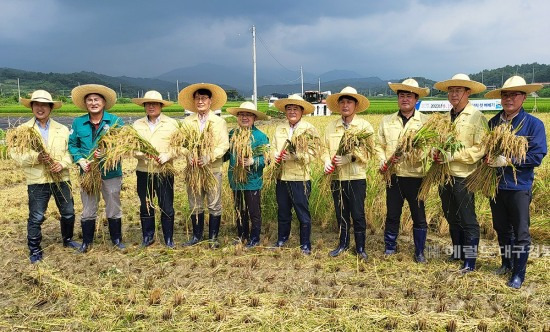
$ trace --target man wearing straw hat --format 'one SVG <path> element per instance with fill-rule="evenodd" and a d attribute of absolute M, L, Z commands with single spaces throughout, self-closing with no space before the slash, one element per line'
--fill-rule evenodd
<path fill-rule="evenodd" d="M 493 128 L 503 123 L 510 123 L 517 136 L 526 136 L 528 143 L 528 149 L 524 160 L 506 160 L 505 156 L 500 156 L 493 160 L 486 160 L 491 167 L 497 167 L 501 175 L 495 199 L 490 201 L 494 229 L 496 230 L 501 253 L 502 265 L 495 273 L 500 274 L 512 273 L 507 285 L 516 289 L 520 288 L 525 279 L 526 268 L 531 242 L 529 228 L 530 224 L 529 207 L 532 197 L 532 189 L 534 178 L 534 168 L 540 166 L 547 152 L 547 143 L 544 124 L 541 120 L 527 113 L 522 106 L 528 94 L 543 88 L 541 84 L 527 84 L 523 78 L 518 76 L 511 76 L 501 88 L 486 93 L 485 98 L 501 98 L 502 110 L 489 121 L 489 127 Z"/>
<path fill-rule="evenodd" d="M 415 248 L 414 258 L 417 263 L 426 263 L 424 251 L 427 234 L 427 226 L 424 203 L 417 198 L 424 173 L 423 164 L 419 158 L 405 158 L 396 151 L 402 137 L 409 131 L 418 131 L 427 120 L 427 116 L 415 109 L 418 99 L 429 95 L 429 88 L 421 88 L 416 80 L 409 78 L 400 83 L 388 83 L 389 87 L 397 94 L 399 111 L 383 118 L 378 131 L 377 140 L 377 154 L 381 164 L 380 169 L 381 174 L 387 172 L 390 164 L 395 164 L 395 174 L 390 174 L 391 180 L 386 186 L 386 204 L 387 212 L 384 231 L 385 255 L 395 254 L 397 249 L 397 242 L 400 226 L 400 220 L 404 203 L 407 199 L 413 223 L 413 236 Z"/>
<path fill-rule="evenodd" d="M 190 246 L 202 241 L 204 226 L 204 202 L 206 198 L 209 215 L 209 229 L 208 236 L 211 248 L 219 248 L 218 235 L 221 222 L 222 205 L 221 198 L 223 157 L 229 147 L 227 127 L 225 120 L 215 115 L 214 110 L 220 109 L 227 102 L 227 96 L 224 90 L 215 84 L 203 83 L 197 83 L 186 87 L 178 94 L 178 102 L 185 109 L 194 113 L 182 121 L 193 128 L 199 129 L 201 133 L 205 130 L 210 130 L 215 140 L 212 151 L 201 156 L 196 160 L 188 160 L 188 162 L 195 163 L 200 167 L 209 167 L 217 182 L 214 188 L 200 192 L 193 192 L 188 184 L 187 189 L 193 232 L 191 239 L 183 245 Z"/>
<path fill-rule="evenodd" d="M 155 239 L 155 208 L 153 204 L 155 195 L 158 200 L 158 206 L 160 214 L 161 225 L 166 246 L 174 249 L 173 235 L 174 223 L 174 210 L 173 206 L 174 194 L 174 173 L 163 173 L 161 167 L 172 162 L 174 155 L 169 146 L 170 136 L 178 129 L 178 122 L 162 113 L 163 107 L 172 105 L 173 103 L 162 99 L 162 95 L 158 91 L 152 90 L 146 92 L 143 98 L 133 98 L 132 102 L 145 108 L 146 116 L 135 121 L 133 125 L 139 135 L 149 142 L 160 154 L 156 157 L 150 157 L 141 152 L 136 152 L 135 156 L 138 161 L 136 169 L 137 183 L 137 190 L 140 201 L 140 217 L 143 237 L 142 246 L 147 247 L 153 244 Z"/>
<path fill-rule="evenodd" d="M 10 151 L 12 159 L 22 167 L 27 181 L 28 195 L 29 217 L 27 223 L 27 242 L 30 253 L 29 257 L 32 264 L 42 260 L 43 254 L 40 244 L 42 239 L 41 226 L 45 219 L 44 215 L 52 194 L 60 214 L 60 222 L 63 246 L 76 249 L 81 245 L 72 241 L 75 219 L 74 206 L 70 180 L 69 167 L 72 163 L 67 147 L 67 142 L 69 131 L 67 127 L 50 118 L 51 111 L 62 106 L 61 101 L 53 101 L 50 93 L 44 90 L 36 90 L 32 94 L 30 99 L 21 98 L 21 104 L 32 110 L 33 118 L 20 126 L 33 128 L 39 134 L 46 149 L 40 153 L 29 149 L 23 153 Z M 58 182 L 53 179 L 51 174 L 55 174 Z"/>
<path fill-rule="evenodd" d="M 276 126 L 273 142 L 275 160 L 281 163 L 281 174 L 276 183 L 276 198 L 278 206 L 278 237 L 274 247 L 283 247 L 289 238 L 291 229 L 292 209 L 293 207 L 300 224 L 300 250 L 307 255 L 311 255 L 311 218 L 308 201 L 311 191 L 310 168 L 311 156 L 306 153 L 293 153 L 284 148 L 287 141 L 307 131 L 311 132 L 314 136 L 319 137 L 315 127 L 309 123 L 302 120 L 302 116 L 314 112 L 314 106 L 296 94 L 273 102 L 274 106 L 281 112 L 285 113 L 288 122 Z"/>
<path fill-rule="evenodd" d="M 112 127 L 124 125 L 123 120 L 117 116 L 106 111 L 116 104 L 116 92 L 106 86 L 94 84 L 86 84 L 74 88 L 71 93 L 73 103 L 79 108 L 88 113 L 74 119 L 70 133 L 68 145 L 73 161 L 79 165 L 81 176 L 91 170 L 91 159 L 99 159 L 103 157 L 105 151 L 100 151 L 97 146 L 99 139 Z M 123 249 L 121 225 L 122 215 L 120 196 L 122 181 L 122 170 L 120 162 L 115 169 L 105 170 L 100 162 L 101 179 L 96 179 L 101 182 L 101 191 L 105 204 L 105 211 L 108 222 L 111 241 L 116 248 Z M 83 253 L 88 251 L 94 240 L 99 199 L 99 194 L 89 193 L 81 188 L 81 196 L 83 207 L 81 218 L 83 241 L 79 251 Z"/>
<path fill-rule="evenodd" d="M 263 185 L 264 153 L 269 146 L 269 141 L 266 135 L 255 126 L 255 120 L 266 120 L 269 118 L 265 113 L 258 111 L 255 104 L 251 102 L 244 102 L 238 107 L 228 108 L 227 112 L 237 117 L 239 127 L 230 131 L 229 136 L 230 145 L 228 178 L 230 186 L 233 192 L 234 204 L 236 214 L 237 234 L 241 242 L 247 241 L 246 248 L 250 249 L 258 245 L 260 241 L 261 226 L 262 222 L 261 213 L 261 190 Z M 239 144 L 249 144 L 252 155 L 244 156 L 236 153 L 243 148 L 236 146 Z M 233 138 L 238 137 L 240 132 L 246 133 L 249 138 L 247 142 L 239 142 Z M 246 175 L 246 179 L 240 179 L 237 172 L 240 167 Z"/>
<path fill-rule="evenodd" d="M 465 180 L 475 169 L 485 154 L 484 148 L 481 143 L 487 127 L 487 121 L 482 113 L 469 102 L 469 96 L 483 92 L 487 88 L 483 84 L 472 80 L 465 74 L 456 74 L 450 79 L 433 84 L 435 88 L 448 93 L 448 99 L 452 106 L 448 116 L 449 120 L 454 124 L 458 135 L 458 139 L 464 147 L 452 155 L 448 152 L 444 153 L 434 150 L 431 155 L 435 163 L 448 164 L 452 178 L 452 182 L 439 187 L 439 194 L 441 201 L 444 215 L 448 222 L 454 252 L 449 259 L 454 260 L 462 259 L 464 262 L 460 272 L 467 273 L 475 269 L 480 233 L 480 229 L 475 210 L 474 195 L 465 188 Z"/>
<path fill-rule="evenodd" d="M 366 193 L 366 167 L 367 155 L 357 148 L 345 154 L 338 154 L 338 149 L 345 131 L 351 131 L 358 132 L 363 131 L 371 135 L 375 132 L 370 123 L 355 114 L 367 110 L 371 102 L 364 96 L 357 93 L 356 89 L 348 86 L 339 93 L 331 95 L 327 98 L 327 105 L 331 112 L 339 113 L 341 117 L 329 123 L 325 131 L 324 139 L 325 143 L 324 152 L 322 156 L 325 165 L 324 170 L 326 174 L 335 173 L 330 185 L 334 203 L 336 217 L 339 228 L 339 243 L 337 248 L 329 252 L 330 257 L 335 257 L 349 249 L 351 221 L 353 223 L 356 251 L 359 258 L 366 261 L 368 256 L 365 249 L 366 231 L 366 222 L 364 204 Z"/>

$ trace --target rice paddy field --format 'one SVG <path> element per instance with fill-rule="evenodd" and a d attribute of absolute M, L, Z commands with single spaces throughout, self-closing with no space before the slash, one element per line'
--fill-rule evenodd
<path fill-rule="evenodd" d="M 177 245 L 175 250 L 164 248 L 161 229 L 158 225 L 155 245 L 142 249 L 134 160 L 123 160 L 123 237 L 128 249 L 119 252 L 111 247 L 105 219 L 99 223 L 93 250 L 81 256 L 61 246 L 59 215 L 52 199 L 43 226 L 44 261 L 33 266 L 29 263 L 26 243 L 27 195 L 23 172 L 9 160 L 0 160 L 0 186 L 2 210 L 0 217 L 0 330 L 71 331 L 75 330 L 190 331 L 274 331 L 412 331 L 550 331 L 550 185 L 550 156 L 541 167 L 537 168 L 531 211 L 531 229 L 534 247 L 528 262 L 526 280 L 521 290 L 513 290 L 505 286 L 508 276 L 495 276 L 492 271 L 500 266 L 496 236 L 493 230 L 488 200 L 480 195 L 475 199 L 482 235 L 477 271 L 464 275 L 457 273 L 459 263 L 446 262 L 450 243 L 447 227 L 436 192 L 432 190 L 426 203 L 429 228 L 426 254 L 429 264 L 416 264 L 413 259 L 412 222 L 408 208 L 404 209 L 397 254 L 389 257 L 383 255 L 383 223 L 385 215 L 385 190 L 383 178 L 377 173 L 378 163 L 371 160 L 367 174 L 368 189 L 366 203 L 368 229 L 366 249 L 369 255 L 368 263 L 360 262 L 351 250 L 335 259 L 327 254 L 337 245 L 337 231 L 331 194 L 320 189 L 321 161 L 313 166 L 313 190 L 310 201 L 313 223 L 311 256 L 304 256 L 299 249 L 298 222 L 294 219 L 292 234 L 287 247 L 275 250 L 269 247 L 276 241 L 277 224 L 274 188 L 264 188 L 262 195 L 263 228 L 260 247 L 250 250 L 232 243 L 236 235 L 230 190 L 224 177 L 221 248 L 213 251 L 206 242 L 187 249 L 180 245 L 190 237 L 189 212 L 182 173 L 176 176 L 175 187 L 176 222 L 174 239 Z M 72 171 L 72 183 L 78 219 L 81 208 L 77 168 Z M 307 117 L 321 132 L 333 117 Z M 278 119 L 258 125 L 271 137 Z M 361 115 L 377 128 L 383 115 Z M 549 130 L 550 114 L 538 113 Z M 75 236 L 80 242 L 80 228 L 77 220 Z M 184 163 L 178 160 L 175 167 L 181 171 Z"/>

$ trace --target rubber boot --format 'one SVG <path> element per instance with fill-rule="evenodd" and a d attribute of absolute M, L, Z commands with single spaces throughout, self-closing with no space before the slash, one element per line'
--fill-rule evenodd
<path fill-rule="evenodd" d="M 73 217 L 68 219 L 62 218 L 60 220 L 60 225 L 62 237 L 63 245 L 63 247 L 66 247 L 71 248 L 76 250 L 77 249 L 81 246 L 81 244 L 72 240 L 74 233 L 74 226 L 75 218 Z"/>
<path fill-rule="evenodd" d="M 78 252 L 83 253 L 87 252 L 90 248 L 92 245 L 94 239 L 94 235 L 96 226 L 96 221 L 95 219 L 92 219 L 88 220 L 81 220 L 82 233 L 83 241 L 81 246 L 78 250 Z"/>
<path fill-rule="evenodd" d="M 209 241 L 210 247 L 211 249 L 215 249 L 219 248 L 218 235 L 221 222 L 221 216 L 222 215 L 218 216 L 209 215 Z"/>
<path fill-rule="evenodd" d="M 520 289 L 525 279 L 526 267 L 529 255 L 529 246 L 514 246 L 514 253 L 515 257 L 514 260 L 514 265 L 511 277 L 506 286 L 516 289 Z"/>
<path fill-rule="evenodd" d="M 335 249 L 329 252 L 329 256 L 333 257 L 337 257 L 338 256 L 349 248 L 350 236 L 349 228 L 345 222 L 341 222 L 340 224 L 339 243 L 338 247 Z"/>
<path fill-rule="evenodd" d="M 368 256 L 365 249 L 365 244 L 366 240 L 365 233 L 363 232 L 356 232 L 354 235 L 355 239 L 356 249 L 356 253 L 358 257 L 358 258 L 366 262 L 368 260 Z"/>
<path fill-rule="evenodd" d="M 462 251 L 464 255 L 464 261 L 462 269 L 458 270 L 462 273 L 468 273 L 474 271 L 476 262 L 479 242 L 479 238 L 471 238 L 466 241 Z"/>
<path fill-rule="evenodd" d="M 463 232 L 461 228 L 456 228 L 458 229 L 450 229 L 450 235 L 452 243 L 453 249 L 453 253 L 449 256 L 448 261 L 453 261 L 464 260 L 464 237 Z"/>
<path fill-rule="evenodd" d="M 427 229 L 425 228 L 413 228 L 413 235 L 415 247 L 415 254 L 414 256 L 415 262 L 420 263 L 426 263 L 427 261 L 424 255 L 424 252 L 427 234 Z"/>
<path fill-rule="evenodd" d="M 40 245 L 42 238 L 41 234 L 37 237 L 27 237 L 27 241 L 29 250 L 30 252 L 29 257 L 31 264 L 34 264 L 42 260 L 43 258 L 42 250 Z"/>
<path fill-rule="evenodd" d="M 143 247 L 147 247 L 153 244 L 155 240 L 155 218 L 151 216 L 146 216 L 148 217 L 141 217 L 141 223 L 143 240 L 141 246 Z"/>
<path fill-rule="evenodd" d="M 190 218 L 191 219 L 192 227 L 193 234 L 190 240 L 183 244 L 183 246 L 192 246 L 202 241 L 203 234 L 204 228 L 204 213 L 201 213 L 197 214 L 192 214 Z"/>
<path fill-rule="evenodd" d="M 385 255 L 391 255 L 396 253 L 398 233 L 391 232 L 389 231 L 385 231 L 384 234 L 385 251 L 384 252 Z"/>
<path fill-rule="evenodd" d="M 115 247 L 119 249 L 124 249 L 125 247 L 126 246 L 122 243 L 121 224 L 121 218 L 108 218 L 109 231 L 111 239 L 112 242 Z"/>
<path fill-rule="evenodd" d="M 162 216 L 161 219 L 161 225 L 163 233 L 165 244 L 168 248 L 175 248 L 174 242 L 173 242 L 174 220 L 173 216 L 169 217 L 170 216 Z"/>
<path fill-rule="evenodd" d="M 503 239 L 499 238 L 500 255 L 501 259 L 501 265 L 498 269 L 494 271 L 494 274 L 499 275 L 503 275 L 512 272 L 513 268 L 513 259 L 514 255 L 511 253 L 514 248 L 514 243 L 513 239 Z"/>
<path fill-rule="evenodd" d="M 311 253 L 311 243 L 310 239 L 311 231 L 311 223 L 301 223 L 300 228 L 300 248 L 303 254 L 308 255 L 312 254 Z"/>

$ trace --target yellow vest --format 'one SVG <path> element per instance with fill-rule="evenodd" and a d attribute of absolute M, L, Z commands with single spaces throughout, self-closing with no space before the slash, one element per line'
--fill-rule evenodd
<path fill-rule="evenodd" d="M 376 150 L 377 155 L 380 162 L 387 161 L 394 153 L 401 139 L 408 130 L 418 130 L 427 121 L 428 117 L 424 114 L 418 111 L 415 111 L 414 116 L 409 119 L 405 126 L 403 126 L 403 121 L 398 112 L 384 116 L 380 124 L 377 135 Z M 419 154 L 419 160 L 413 163 L 408 163 L 404 161 L 397 164 L 396 171 L 396 175 L 402 177 L 410 177 L 419 178 L 424 176 L 424 172 L 421 157 Z"/>
<path fill-rule="evenodd" d="M 60 178 L 64 181 L 70 181 L 70 176 L 68 167 L 72 165 L 72 160 L 68 150 L 68 141 L 69 131 L 67 127 L 57 122 L 50 118 L 48 134 L 48 141 L 46 147 L 46 151 L 54 161 L 59 162 L 63 167 Z M 27 185 L 38 184 L 53 183 L 52 179 L 48 176 L 48 171 L 49 166 L 43 164 L 38 161 L 38 153 L 30 149 L 26 152 L 21 154 L 10 151 L 11 157 L 18 165 L 22 167 L 27 181 Z M 20 125 L 33 128 L 40 136 L 40 132 L 35 123 L 36 119 L 34 118 Z"/>
<path fill-rule="evenodd" d="M 345 129 L 341 117 L 335 120 L 330 122 L 326 128 L 324 138 L 324 152 L 321 159 L 325 162 L 330 161 L 332 157 L 336 154 L 341 139 L 344 134 Z M 337 179 L 341 181 L 364 179 L 366 179 L 366 166 L 367 156 L 362 154 L 358 155 L 359 151 L 352 154 L 356 157 L 356 162 L 351 162 L 336 169 Z M 360 117 L 356 114 L 350 124 L 348 130 L 366 130 L 366 131 L 374 134 L 374 130 L 371 124 L 366 120 Z"/>
<path fill-rule="evenodd" d="M 281 180 L 288 181 L 306 181 L 310 180 L 310 168 L 309 163 L 313 160 L 309 154 L 298 155 L 298 160 L 284 161 L 281 166 L 282 170 Z M 289 140 L 290 126 L 287 121 L 286 123 L 276 126 L 273 142 L 273 146 L 276 152 L 281 152 L 288 138 Z M 293 132 L 293 136 L 299 135 L 308 129 L 310 129 L 319 137 L 318 133 L 314 126 L 304 120 L 300 120 Z"/>
<path fill-rule="evenodd" d="M 169 143 L 170 137 L 178 128 L 178 121 L 167 116 L 161 113 L 157 123 L 152 132 L 150 129 L 147 117 L 141 118 L 137 120 L 133 123 L 133 126 L 139 134 L 142 137 L 153 145 L 159 153 L 167 153 L 170 155 L 171 159 L 168 163 L 173 163 L 172 158 L 176 157 L 176 153 L 170 149 Z M 160 165 L 155 161 L 148 158 L 138 159 L 136 171 L 158 173 Z"/>

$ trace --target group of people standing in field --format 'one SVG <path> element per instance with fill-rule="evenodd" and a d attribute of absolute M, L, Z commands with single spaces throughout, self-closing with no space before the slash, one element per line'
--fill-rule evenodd
<path fill-rule="evenodd" d="M 474 204 L 474 194 L 466 189 L 465 179 L 482 163 L 498 169 L 501 175 L 496 196 L 491 202 L 492 217 L 501 250 L 502 265 L 496 274 L 512 273 L 507 286 L 520 288 L 524 280 L 531 239 L 529 233 L 529 211 L 535 167 L 539 166 L 547 152 L 545 128 L 541 121 L 527 113 L 522 106 L 527 94 L 542 88 L 536 84 L 527 84 L 521 77 L 513 76 L 500 88 L 487 93 L 485 97 L 500 97 L 503 109 L 489 121 L 469 101 L 469 95 L 483 92 L 487 87 L 463 74 L 457 74 L 450 79 L 436 83 L 435 88 L 447 92 L 452 108 L 446 115 L 455 126 L 462 149 L 454 153 L 433 149 L 428 153 L 406 156 L 396 152 L 398 142 L 408 131 L 421 129 L 428 117 L 415 109 L 416 102 L 429 94 L 428 89 L 420 87 L 414 79 L 407 79 L 401 83 L 389 83 L 389 87 L 397 94 L 398 111 L 384 117 L 376 133 L 371 123 L 356 114 L 368 110 L 370 101 L 350 86 L 327 98 L 327 107 L 340 117 L 330 121 L 323 135 L 302 117 L 313 112 L 314 106 L 297 95 L 277 100 L 274 106 L 286 115 L 286 121 L 278 125 L 271 140 L 254 125 L 257 120 L 268 120 L 267 116 L 250 101 L 226 110 L 237 118 L 237 127 L 228 132 L 226 121 L 211 111 L 222 108 L 227 99 L 225 91 L 217 85 L 204 83 L 190 85 L 179 92 L 178 103 L 194 113 L 181 121 L 187 126 L 208 135 L 210 149 L 199 154 L 183 151 L 187 163 L 211 171 L 215 180 L 212 186 L 196 190 L 192 183 L 186 183 L 193 234 L 183 246 L 192 246 L 203 241 L 206 218 L 208 226 L 208 242 L 211 248 L 217 248 L 222 212 L 222 177 L 224 161 L 229 161 L 228 178 L 233 195 L 238 240 L 251 249 L 259 245 L 262 225 L 261 204 L 264 170 L 271 163 L 276 163 L 277 239 L 273 247 L 284 247 L 291 234 L 292 208 L 298 220 L 300 249 L 306 255 L 311 254 L 312 223 L 308 200 L 311 192 L 310 166 L 316 157 L 292 145 L 297 137 L 310 137 L 320 150 L 325 176 L 331 176 L 330 185 L 339 232 L 338 246 L 328 254 L 334 258 L 349 249 L 351 228 L 354 235 L 355 251 L 359 259 L 367 261 L 365 204 L 367 160 L 372 157 L 379 161 L 379 172 L 387 175 L 386 198 L 387 212 L 384 231 L 385 255 L 396 254 L 402 208 L 406 199 L 413 219 L 414 259 L 417 263 L 426 263 L 424 252 L 428 229 L 424 203 L 418 196 L 425 171 L 424 160 L 449 166 L 452 181 L 438 187 L 443 211 L 448 222 L 453 251 L 450 260 L 462 261 L 460 272 L 467 273 L 475 270 L 480 231 Z M 89 84 L 76 87 L 72 92 L 73 104 L 88 113 L 74 119 L 71 130 L 50 118 L 51 111 L 62 105 L 43 90 L 36 90 L 30 99 L 21 99 L 22 104 L 32 109 L 34 117 L 22 125 L 35 128 L 40 134 L 47 149 L 41 152 L 12 153 L 12 158 L 24 168 L 28 186 L 29 212 L 27 240 L 32 264 L 42 260 L 41 229 L 49 199 L 53 195 L 59 209 L 63 245 L 84 253 L 93 245 L 100 195 L 80 191 L 83 206 L 81 214 L 82 244 L 73 241 L 75 214 L 68 168 L 77 163 L 81 174 L 91 171 L 90 157 L 101 159 L 106 153 L 96 143 L 111 128 L 124 125 L 123 120 L 107 111 L 116 103 L 116 92 L 102 85 Z M 146 116 L 133 122 L 133 128 L 159 152 L 158 157 L 135 151 L 138 195 L 140 200 L 140 216 L 144 248 L 155 242 L 155 212 L 159 213 L 164 242 L 167 247 L 174 248 L 174 174 L 160 174 L 160 169 L 182 154 L 169 145 L 171 136 L 181 124 L 162 113 L 162 107 L 171 105 L 156 91 L 150 91 L 132 102 L 144 107 Z M 116 248 L 123 249 L 121 200 L 122 170 L 120 163 L 108 170 L 101 164 L 101 189 L 111 241 Z M 511 123 L 516 135 L 525 136 L 529 142 L 526 159 L 487 158 L 482 140 L 488 125 L 492 128 L 504 122 Z M 360 146 L 342 149 L 343 136 L 351 132 L 373 135 L 372 151 Z M 236 154 L 237 135 L 246 129 L 251 152 L 270 146 L 267 153 L 252 153 L 244 156 Z M 55 184 L 46 176 L 48 172 L 61 175 Z M 246 170 L 246 180 L 238 180 L 238 167 Z"/>

